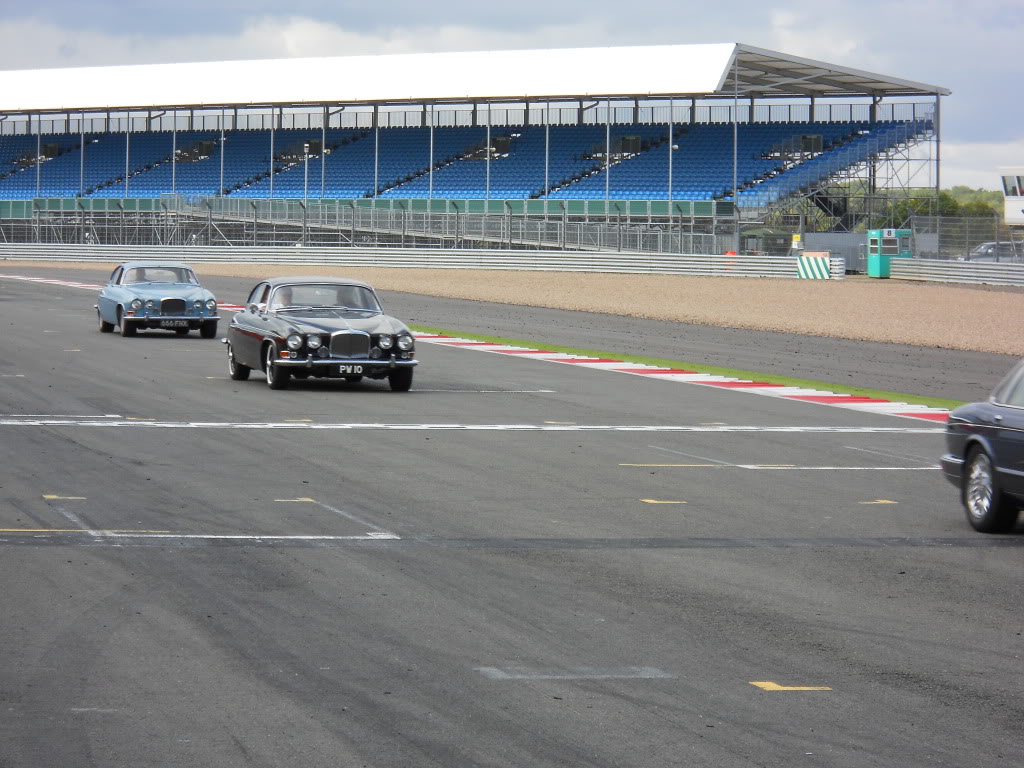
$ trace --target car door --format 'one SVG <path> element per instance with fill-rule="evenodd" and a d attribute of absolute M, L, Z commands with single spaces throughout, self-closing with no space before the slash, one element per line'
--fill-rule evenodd
<path fill-rule="evenodd" d="M 229 330 L 229 339 L 237 361 L 249 367 L 258 369 L 261 365 L 260 352 L 261 343 L 266 333 L 266 298 L 269 292 L 269 285 L 265 282 L 257 285 L 246 300 L 245 307 L 234 315 Z"/>
<path fill-rule="evenodd" d="M 118 266 L 112 273 L 108 282 L 101 290 L 97 302 L 98 311 L 103 320 L 109 323 L 114 324 L 118 323 L 117 316 L 118 295 L 121 290 L 119 285 L 120 278 L 123 272 L 123 266 Z"/>
<path fill-rule="evenodd" d="M 997 454 L 995 461 L 1001 487 L 1008 492 L 1024 497 L 1024 365 L 1018 366 L 1017 374 L 993 395 L 992 412 L 995 429 L 993 445 Z"/>

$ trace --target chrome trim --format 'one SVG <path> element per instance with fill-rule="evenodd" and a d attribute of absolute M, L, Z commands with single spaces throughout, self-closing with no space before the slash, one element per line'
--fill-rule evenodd
<path fill-rule="evenodd" d="M 376 368 L 409 367 L 413 367 L 419 364 L 417 360 L 387 360 L 331 358 L 315 358 L 311 357 L 299 359 L 276 357 L 274 361 L 275 365 L 297 366 L 306 367 L 348 365 L 355 365 L 370 366 Z"/>
<path fill-rule="evenodd" d="M 196 321 L 217 320 L 221 319 L 219 315 L 209 316 L 181 316 L 143 315 L 126 315 L 129 319 L 141 321 L 151 321 L 158 322 L 166 320 L 183 320 Z"/>

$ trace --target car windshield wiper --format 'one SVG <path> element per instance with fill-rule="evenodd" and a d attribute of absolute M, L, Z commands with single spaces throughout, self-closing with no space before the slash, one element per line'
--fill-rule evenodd
<path fill-rule="evenodd" d="M 313 306 L 305 305 L 293 305 L 289 306 L 274 307 L 274 311 L 277 312 L 304 311 L 310 310 L 315 308 Z"/>

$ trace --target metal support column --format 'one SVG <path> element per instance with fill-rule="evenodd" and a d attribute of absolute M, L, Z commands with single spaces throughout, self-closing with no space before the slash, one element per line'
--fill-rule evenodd
<path fill-rule="evenodd" d="M 379 183 L 379 141 L 380 137 L 379 114 L 379 107 L 374 104 L 373 111 L 374 143 L 374 190 L 373 197 L 376 198 L 379 194 L 380 190 Z"/>
<path fill-rule="evenodd" d="M 274 194 L 274 179 L 275 175 L 274 171 L 275 153 L 275 131 L 276 123 L 275 116 L 272 111 L 270 135 L 270 149 L 269 172 L 269 198 L 273 200 Z"/>
<path fill-rule="evenodd" d="M 36 167 L 36 189 L 35 198 L 41 196 L 41 145 L 41 115 L 36 114 L 36 134 L 37 138 L 36 147 L 36 157 L 35 161 Z"/>
<path fill-rule="evenodd" d="M 85 119 L 84 120 L 84 113 L 80 118 L 80 184 L 79 195 L 81 198 L 84 194 L 84 169 L 85 147 L 85 133 L 84 129 Z"/>
<path fill-rule="evenodd" d="M 128 198 L 129 186 L 130 156 L 130 138 L 132 125 L 131 122 L 131 117 L 129 113 L 127 120 L 127 124 L 125 150 L 124 191 L 123 197 Z"/>
<path fill-rule="evenodd" d="M 428 200 L 433 198 L 433 182 L 434 160 L 434 136 L 436 117 L 436 105 L 432 104 L 430 108 L 429 145 L 428 191 Z"/>
<path fill-rule="evenodd" d="M 217 196 L 222 197 L 224 193 L 224 167 L 225 145 L 225 137 L 224 126 L 225 114 L 223 109 L 220 121 L 220 143 L 219 150 L 220 157 L 219 170 L 219 187 Z"/>
<path fill-rule="evenodd" d="M 611 113 L 610 100 L 606 100 L 606 136 L 605 159 L 605 193 L 604 197 L 605 203 L 605 211 L 606 221 L 609 214 L 608 209 L 608 203 L 610 195 L 610 131 Z"/>
<path fill-rule="evenodd" d="M 935 138 L 935 161 L 934 165 L 935 171 L 935 192 L 937 198 L 941 188 L 940 184 L 941 152 L 940 108 L 941 96 L 936 94 L 935 98 L 934 125 L 933 129 Z"/>
<path fill-rule="evenodd" d="M 733 177 L 732 181 L 734 218 L 734 251 L 738 256 L 740 252 L 740 238 L 738 192 L 738 58 L 734 57 L 733 64 L 734 97 L 733 106 Z"/>
<path fill-rule="evenodd" d="M 669 203 L 669 211 L 671 217 L 671 204 L 673 200 L 673 161 L 674 123 L 674 100 L 670 98 L 669 105 L 668 134 L 668 170 L 667 199 Z"/>
<path fill-rule="evenodd" d="M 545 112 L 545 149 L 544 172 L 544 198 L 547 199 L 550 191 L 549 169 L 550 151 L 550 102 L 548 102 Z M 546 215 L 546 206 L 545 208 L 545 217 Z"/>
<path fill-rule="evenodd" d="M 321 169 L 320 198 L 321 200 L 325 197 L 326 169 L 326 154 L 327 150 L 326 143 L 326 128 L 329 117 L 328 108 L 325 104 L 323 111 L 323 117 L 321 139 L 320 163 Z"/>
<path fill-rule="evenodd" d="M 486 152 L 485 157 L 486 169 L 485 200 L 490 201 L 490 181 L 491 175 L 490 171 L 491 153 L 491 104 L 488 102 L 487 109 Z M 489 206 L 485 206 L 485 214 L 488 210 Z"/>
<path fill-rule="evenodd" d="M 171 170 L 172 180 L 171 178 L 172 195 L 176 195 L 176 176 L 177 154 L 177 114 L 175 110 L 172 119 L 172 147 Z"/>

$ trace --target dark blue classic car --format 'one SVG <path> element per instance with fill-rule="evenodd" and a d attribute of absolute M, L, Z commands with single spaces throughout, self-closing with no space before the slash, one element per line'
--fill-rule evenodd
<path fill-rule="evenodd" d="M 1024 502 L 1024 360 L 1000 382 L 987 401 L 967 404 L 950 413 L 947 429 L 947 452 L 941 459 L 942 469 L 947 479 L 959 488 L 969 523 L 977 530 L 983 532 L 1006 532 L 1014 529 L 1020 509 Z"/>
<path fill-rule="evenodd" d="M 101 289 L 96 307 L 100 332 L 108 333 L 119 327 L 122 336 L 132 336 L 140 329 L 164 329 L 184 335 L 197 328 L 203 338 L 215 338 L 219 319 L 217 303 L 212 293 L 201 286 L 191 268 L 184 264 L 152 261 L 124 263 L 115 269 L 106 285 Z"/>
<path fill-rule="evenodd" d="M 262 371 L 271 390 L 288 387 L 290 379 L 335 378 L 355 383 L 365 378 L 387 379 L 392 390 L 404 392 L 411 388 L 416 361 L 414 337 L 407 326 L 395 318 L 384 314 L 375 292 L 368 284 L 359 281 L 327 277 L 286 277 L 266 280 L 254 287 L 243 309 L 232 318 L 226 338 L 229 376 L 235 380 L 246 380 L 252 370 Z"/>

